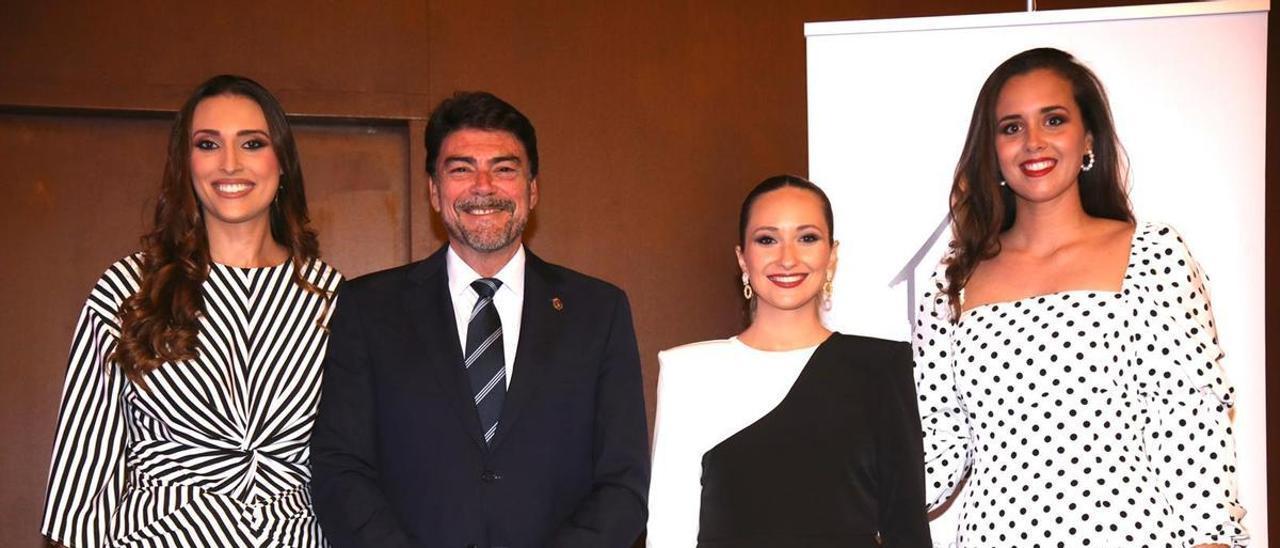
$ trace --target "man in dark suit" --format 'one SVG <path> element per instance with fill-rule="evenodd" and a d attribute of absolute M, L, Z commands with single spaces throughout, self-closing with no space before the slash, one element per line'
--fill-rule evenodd
<path fill-rule="evenodd" d="M 521 235 L 538 199 L 536 136 L 529 120 L 512 106 L 486 92 L 457 93 L 435 109 L 426 129 L 430 200 L 449 233 L 448 245 L 422 261 L 352 280 L 340 289 L 328 344 L 322 400 L 312 439 L 313 503 L 326 537 L 334 547 L 629 547 L 645 523 L 649 474 L 647 433 L 641 373 L 628 301 L 622 291 L 607 283 L 546 262 L 524 249 Z"/>

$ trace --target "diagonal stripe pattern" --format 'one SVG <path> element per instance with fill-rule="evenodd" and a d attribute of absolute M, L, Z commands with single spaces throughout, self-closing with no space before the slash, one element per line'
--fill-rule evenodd
<path fill-rule="evenodd" d="M 296 270 L 292 261 L 264 268 L 240 268 L 212 263 L 199 290 L 204 309 L 199 319 L 197 352 L 193 359 L 165 363 L 146 375 L 147 391 L 128 381 L 111 357 L 119 345 L 121 303 L 138 291 L 145 259 L 140 253 L 126 258 L 109 268 L 93 289 L 77 324 L 71 349 L 49 479 L 42 533 L 66 546 L 196 547 L 290 546 L 300 548 L 328 547 L 311 508 L 309 440 L 319 400 L 328 335 L 325 325 L 334 308 L 325 298 L 293 282 L 295 274 L 327 293 L 337 291 L 342 276 L 318 259 Z"/>
<path fill-rule="evenodd" d="M 486 444 L 491 440 L 496 430 L 506 391 L 502 328 L 500 318 L 493 302 L 494 295 L 502 283 L 499 279 L 482 278 L 472 282 L 471 287 L 479 296 L 469 320 L 464 360 Z"/>

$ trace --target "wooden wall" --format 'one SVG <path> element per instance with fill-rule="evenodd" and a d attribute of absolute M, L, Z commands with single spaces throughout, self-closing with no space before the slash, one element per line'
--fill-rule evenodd
<path fill-rule="evenodd" d="M 0 266 L 0 440 L 0 546 L 36 546 L 52 435 L 72 326 L 90 286 L 108 264 L 136 248 L 158 185 L 170 116 L 196 84 L 214 73 L 235 72 L 258 79 L 277 94 L 294 117 L 313 213 L 326 257 L 351 277 L 423 257 L 442 244 L 443 233 L 426 206 L 422 128 L 430 107 L 456 89 L 486 89 L 512 102 L 531 117 L 540 134 L 542 200 L 531 229 L 530 247 L 545 258 L 615 282 L 631 295 L 652 414 L 657 350 L 690 341 L 731 335 L 742 326 L 734 254 L 737 204 L 748 189 L 768 174 L 806 172 L 804 22 L 1022 10 L 1022 0 L 981 0 L 964 3 L 935 0 L 654 1 L 650 2 L 398 0 L 377 3 L 251 2 L 236 0 L 215 5 L 110 0 L 101 2 L 7 3 L 0 11 L 0 180 L 10 207 L 0 221 L 4 254 Z M 1038 3 L 1042 10 L 1132 2 L 1058 0 Z"/>

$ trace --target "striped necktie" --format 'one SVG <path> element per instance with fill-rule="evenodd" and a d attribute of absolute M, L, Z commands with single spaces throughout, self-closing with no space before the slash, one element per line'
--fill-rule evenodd
<path fill-rule="evenodd" d="M 469 319 L 464 364 L 468 372 L 470 383 L 486 444 L 491 440 L 495 432 L 505 397 L 506 385 L 506 376 L 501 321 L 493 300 L 495 294 L 502 282 L 494 278 L 481 278 L 470 284 L 479 296 Z"/>

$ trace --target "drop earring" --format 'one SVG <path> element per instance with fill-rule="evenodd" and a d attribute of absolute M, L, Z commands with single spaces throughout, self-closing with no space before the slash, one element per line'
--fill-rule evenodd
<path fill-rule="evenodd" d="M 745 271 L 742 275 L 743 291 L 742 291 L 744 299 L 748 301 L 752 299 L 753 295 L 753 291 L 749 281 L 749 276 Z"/>

